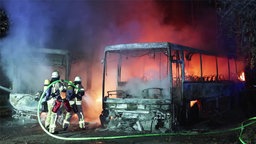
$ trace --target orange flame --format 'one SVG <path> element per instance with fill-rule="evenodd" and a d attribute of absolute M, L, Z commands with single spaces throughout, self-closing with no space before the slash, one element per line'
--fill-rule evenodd
<path fill-rule="evenodd" d="M 245 73 L 243 72 L 239 75 L 238 79 L 241 81 L 245 81 Z"/>
<path fill-rule="evenodd" d="M 190 103 L 190 107 L 193 107 L 197 102 L 198 104 L 198 100 L 191 100 Z"/>

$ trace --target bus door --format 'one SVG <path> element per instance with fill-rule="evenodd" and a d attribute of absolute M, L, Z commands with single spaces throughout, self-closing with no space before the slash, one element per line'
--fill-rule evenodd
<path fill-rule="evenodd" d="M 173 121 L 179 121 L 180 114 L 182 110 L 183 100 L 183 84 L 185 76 L 184 67 L 184 58 L 183 51 L 179 50 L 172 50 L 171 53 L 171 91 L 173 106 Z"/>
<path fill-rule="evenodd" d="M 182 86 L 184 79 L 184 65 L 183 58 L 182 60 L 183 55 L 182 51 L 177 50 L 173 50 L 175 51 L 172 51 L 172 56 L 171 60 L 172 64 L 172 90 L 173 102 L 175 103 L 179 103 L 179 105 L 182 101 L 183 97 L 182 98 L 183 92 L 183 84 Z"/>

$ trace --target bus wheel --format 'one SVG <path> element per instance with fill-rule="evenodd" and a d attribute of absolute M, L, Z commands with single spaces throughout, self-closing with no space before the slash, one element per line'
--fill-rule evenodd
<path fill-rule="evenodd" d="M 199 122 L 199 106 L 197 103 L 195 104 L 191 107 L 189 106 L 185 107 L 184 106 L 181 110 L 179 118 L 179 121 L 181 125 L 188 126 L 195 124 L 197 122 Z"/>
<path fill-rule="evenodd" d="M 194 124 L 198 122 L 199 122 L 199 106 L 197 102 L 196 104 L 195 104 L 191 107 L 190 107 L 189 112 L 189 116 L 188 119 L 189 117 L 189 122 L 190 124 Z"/>

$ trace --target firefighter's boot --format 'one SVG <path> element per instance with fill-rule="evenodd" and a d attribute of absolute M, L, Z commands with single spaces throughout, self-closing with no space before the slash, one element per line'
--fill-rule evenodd
<path fill-rule="evenodd" d="M 80 120 L 79 122 L 79 126 L 82 130 L 83 129 L 85 128 L 85 124 L 84 120 Z"/>
<path fill-rule="evenodd" d="M 62 126 L 64 131 L 67 130 L 70 124 L 70 120 L 72 116 L 73 115 L 69 112 L 67 112 L 64 120 L 63 119 L 63 123 Z"/>
<path fill-rule="evenodd" d="M 45 121 L 45 127 L 49 132 L 49 128 L 51 120 L 52 114 L 54 112 L 51 111 L 53 107 L 53 105 L 55 101 L 54 97 L 53 99 L 52 97 L 51 99 L 47 101 L 47 107 L 48 111 L 47 114 Z"/>
<path fill-rule="evenodd" d="M 85 124 L 83 114 L 84 113 L 80 112 L 78 113 L 79 121 L 79 126 L 82 130 L 83 129 L 85 128 Z"/>
<path fill-rule="evenodd" d="M 66 120 L 64 120 L 63 123 L 63 129 L 65 132 L 68 128 L 70 124 L 70 122 Z"/>
<path fill-rule="evenodd" d="M 53 134 L 54 134 L 58 133 L 55 131 L 57 118 L 57 113 L 52 113 L 51 118 L 51 120 L 49 128 L 49 132 Z"/>

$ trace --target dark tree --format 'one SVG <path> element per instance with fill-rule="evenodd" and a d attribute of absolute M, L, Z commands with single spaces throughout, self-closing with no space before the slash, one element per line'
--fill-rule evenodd
<path fill-rule="evenodd" d="M 226 36 L 226 39 L 224 39 L 224 43 L 228 43 L 227 40 L 233 38 L 233 44 L 234 42 L 236 47 L 231 48 L 236 49 L 238 57 L 239 56 L 241 56 L 248 61 L 248 64 L 252 70 L 256 65 L 256 25 L 256 8 L 255 10 L 256 5 L 256 1 L 252 0 L 238 0 L 234 1 L 230 0 L 215 0 L 216 4 L 217 12 L 219 15 L 219 27 L 220 25 L 222 31 L 221 33 Z M 229 44 L 230 45 L 226 45 L 226 47 L 230 47 L 231 45 Z M 222 38 L 223 40 L 223 37 L 219 37 Z"/>
<path fill-rule="evenodd" d="M 4 9 L 0 8 L 0 38 L 2 38 L 6 36 L 8 32 L 9 28 L 9 20 L 7 15 Z"/>

